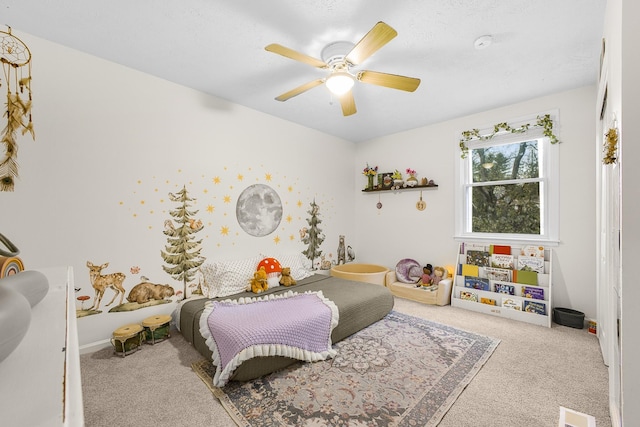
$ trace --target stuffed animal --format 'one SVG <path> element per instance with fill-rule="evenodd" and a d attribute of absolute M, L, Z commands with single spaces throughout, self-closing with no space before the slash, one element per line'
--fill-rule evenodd
<path fill-rule="evenodd" d="M 426 264 L 423 268 L 423 273 L 421 278 L 419 282 L 418 283 L 418 287 L 423 286 L 430 286 L 432 283 L 432 279 L 431 275 L 433 270 L 433 268 L 431 264 Z"/>
<path fill-rule="evenodd" d="M 431 283 L 436 286 L 438 285 L 441 280 L 447 278 L 447 272 L 444 267 L 437 266 L 435 268 L 434 266 L 434 271 Z"/>
<path fill-rule="evenodd" d="M 295 279 L 290 275 L 290 267 L 283 267 L 281 273 L 281 277 L 279 283 L 284 286 L 291 286 L 296 284 L 297 283 Z"/>
<path fill-rule="evenodd" d="M 260 267 L 254 274 L 254 276 L 250 282 L 251 286 L 251 291 L 255 293 L 260 293 L 268 289 L 267 273 L 264 267 Z"/>

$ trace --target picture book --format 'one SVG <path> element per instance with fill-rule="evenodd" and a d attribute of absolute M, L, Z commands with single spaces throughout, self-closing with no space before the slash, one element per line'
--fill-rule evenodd
<path fill-rule="evenodd" d="M 495 268 L 491 267 L 485 267 L 484 270 L 487 278 L 491 280 L 503 281 L 504 282 L 512 282 L 512 270 L 508 269 Z"/>
<path fill-rule="evenodd" d="M 489 245 L 473 242 L 465 242 L 461 244 L 461 254 L 464 254 L 474 250 L 477 251 L 489 251 Z"/>
<path fill-rule="evenodd" d="M 538 273 L 544 273 L 544 258 L 533 256 L 520 256 L 517 261 L 517 265 L 518 265 L 517 269 L 520 270 L 530 271 L 534 271 Z"/>
<path fill-rule="evenodd" d="M 514 255 L 494 254 L 491 257 L 491 267 L 497 268 L 512 269 L 514 268 Z"/>
<path fill-rule="evenodd" d="M 544 300 L 544 288 L 540 287 L 524 286 L 523 285 L 521 290 L 523 298 L 524 297 L 534 299 Z"/>
<path fill-rule="evenodd" d="M 462 264 L 461 271 L 462 272 L 460 272 L 462 276 L 472 276 L 476 277 L 479 276 L 479 268 L 477 265 L 467 264 Z"/>
<path fill-rule="evenodd" d="M 492 255 L 495 254 L 511 255 L 511 247 L 507 245 L 490 245 L 490 252 Z"/>
<path fill-rule="evenodd" d="M 475 265 L 478 266 L 485 267 L 490 265 L 490 255 L 488 251 L 468 250 L 467 253 L 467 264 Z"/>
<path fill-rule="evenodd" d="M 496 282 L 494 282 L 495 292 L 505 294 L 511 295 L 515 295 L 515 288 L 513 285 L 504 283 Z"/>
<path fill-rule="evenodd" d="M 466 288 L 470 288 L 480 290 L 491 291 L 490 283 L 489 279 L 477 277 L 469 276 L 465 276 L 465 280 L 464 285 Z"/>
<path fill-rule="evenodd" d="M 465 300 L 477 302 L 478 300 L 477 294 L 476 294 L 472 292 L 460 291 L 460 299 Z"/>
<path fill-rule="evenodd" d="M 538 285 L 538 279 L 537 277 L 538 273 L 534 271 L 518 270 L 513 270 L 512 274 L 513 278 L 512 282 L 523 284 L 534 285 Z"/>
<path fill-rule="evenodd" d="M 481 296 L 480 301 L 481 303 L 491 305 L 497 305 L 496 302 L 496 300 L 494 299 L 482 297 Z"/>
<path fill-rule="evenodd" d="M 546 315 L 546 305 L 543 303 L 538 302 L 534 301 L 524 301 L 524 306 L 523 310 L 526 312 L 539 314 L 544 315 Z"/>
<path fill-rule="evenodd" d="M 534 245 L 526 245 L 528 246 L 523 246 L 520 250 L 520 256 L 524 256 L 537 257 L 544 258 L 544 246 Z"/>
<path fill-rule="evenodd" d="M 512 309 L 520 311 L 522 310 L 522 302 L 518 300 L 516 300 L 512 298 L 507 297 L 503 297 L 502 300 L 502 306 L 503 308 Z"/>

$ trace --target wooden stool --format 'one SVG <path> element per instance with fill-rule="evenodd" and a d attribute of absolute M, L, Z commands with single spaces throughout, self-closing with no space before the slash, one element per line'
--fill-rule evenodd
<path fill-rule="evenodd" d="M 143 341 L 143 335 L 144 335 L 142 326 L 138 324 L 129 324 L 116 329 L 113 333 L 113 337 L 110 341 L 114 347 L 116 354 L 120 354 L 124 357 L 128 354 L 132 353 L 140 349 Z"/>
<path fill-rule="evenodd" d="M 146 339 L 147 343 L 151 343 L 152 345 L 165 339 L 170 337 L 170 326 L 171 316 L 167 315 L 155 315 L 147 318 L 143 320 L 142 325 L 145 330 Z"/>

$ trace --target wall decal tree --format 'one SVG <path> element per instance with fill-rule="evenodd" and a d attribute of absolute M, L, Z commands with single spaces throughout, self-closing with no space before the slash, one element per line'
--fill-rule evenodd
<path fill-rule="evenodd" d="M 194 241 L 194 235 L 203 229 L 202 222 L 193 218 L 198 211 L 189 209 L 194 199 L 189 197 L 185 185 L 177 194 L 169 193 L 170 200 L 179 203 L 179 207 L 169 212 L 174 219 L 175 223 L 170 219 L 165 221 L 164 234 L 168 236 L 165 251 L 161 251 L 162 258 L 169 266 L 163 265 L 163 269 L 176 280 L 183 282 L 183 290 L 182 297 L 186 299 L 188 282 L 193 280 L 197 269 L 204 261 L 200 254 L 202 248 L 200 246 L 202 240 Z"/>
<path fill-rule="evenodd" d="M 306 234 L 302 238 L 303 243 L 308 245 L 307 249 L 302 252 L 312 263 L 312 268 L 315 269 L 314 260 L 321 256 L 322 252 L 319 248 L 325 237 L 318 225 L 323 221 L 319 217 L 319 207 L 314 200 L 310 203 L 311 209 L 307 211 L 311 216 L 307 220 L 309 227 Z"/>

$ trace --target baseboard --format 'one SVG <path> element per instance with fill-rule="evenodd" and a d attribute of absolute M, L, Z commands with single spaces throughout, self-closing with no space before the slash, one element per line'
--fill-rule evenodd
<path fill-rule="evenodd" d="M 105 340 L 97 341 L 92 343 L 86 344 L 79 347 L 79 353 L 82 354 L 92 353 L 99 350 L 112 346 L 110 338 Z"/>

